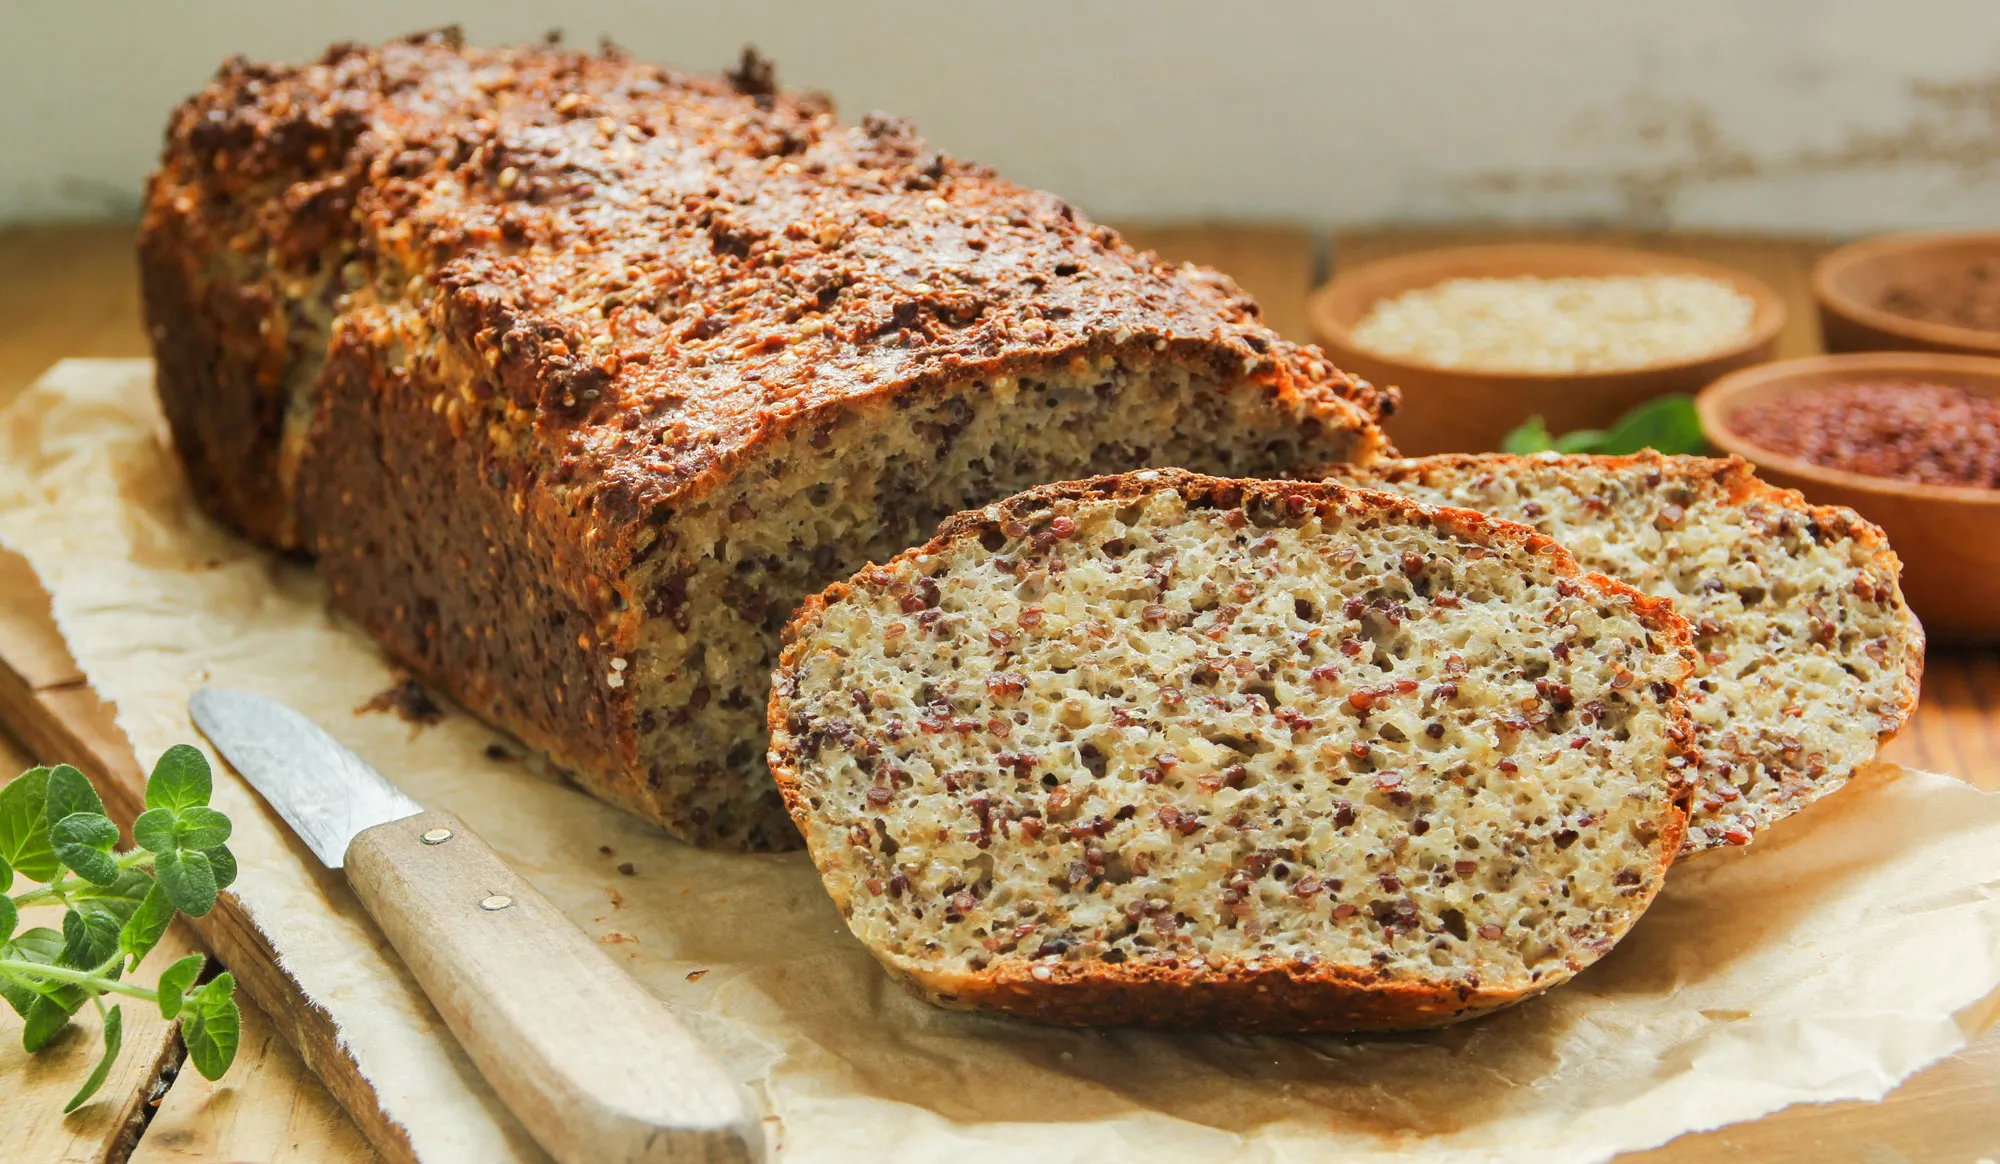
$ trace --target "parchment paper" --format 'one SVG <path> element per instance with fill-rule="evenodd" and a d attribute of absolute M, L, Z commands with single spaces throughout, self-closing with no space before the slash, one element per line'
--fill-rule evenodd
<path fill-rule="evenodd" d="M 1985 1021 L 2000 978 L 2000 799 L 1939 775 L 1883 769 L 1740 851 L 1684 864 L 1630 938 L 1568 986 L 1487 1020 L 1414 1037 L 1299 1039 L 1054 1030 L 937 1011 L 893 988 L 843 927 L 804 856 L 715 856 L 679 844 L 517 761 L 485 758 L 499 735 L 457 710 L 429 729 L 354 709 L 393 682 L 392 667 L 369 641 L 327 613 L 314 576 L 224 535 L 195 510 L 164 441 L 145 361 L 63 363 L 0 417 L 0 540 L 29 559 L 48 590 L 67 642 L 146 764 L 172 742 L 200 740 L 184 713 L 187 694 L 203 682 L 260 691 L 300 708 L 422 800 L 458 813 L 641 980 L 688 1018 L 767 1106 L 772 1142 L 786 1161 L 1296 1161 L 1317 1160 L 1592 1162 L 1800 1102 L 1878 1098 L 1916 1069 L 1958 1050 Z M 310 994 L 338 1021 L 351 1052 L 425 1161 L 538 1160 L 351 899 L 233 776 L 218 775 L 217 802 L 237 821 L 238 895 Z"/>

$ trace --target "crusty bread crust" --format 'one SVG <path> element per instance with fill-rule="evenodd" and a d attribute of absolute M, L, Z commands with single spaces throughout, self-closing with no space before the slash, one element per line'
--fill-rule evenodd
<path fill-rule="evenodd" d="M 1901 564 L 1881 529 L 1846 507 L 1813 505 L 1798 491 L 1774 486 L 1756 477 L 1754 466 L 1740 457 L 1668 456 L 1649 450 L 1625 456 L 1456 454 L 1379 461 L 1367 467 L 1329 465 L 1319 476 L 1358 485 L 1432 484 L 1438 480 L 1488 474 L 1504 477 L 1547 472 L 1556 467 L 1578 466 L 1611 475 L 1638 474 L 1654 485 L 1671 481 L 1714 496 L 1725 506 L 1760 505 L 1793 513 L 1815 543 L 1847 540 L 1860 549 L 1870 572 L 1887 582 L 1885 601 L 1899 615 L 1905 639 L 1899 660 L 1903 677 L 1893 702 L 1881 713 L 1876 734 L 1878 745 L 1891 739 L 1913 716 L 1920 692 L 1925 650 L 1925 630 L 1902 600 L 1899 584 Z M 1748 842 L 1738 822 L 1763 827 L 1844 786 L 1855 769 L 1837 766 L 1815 782 L 1810 790 L 1739 821 L 1739 813 L 1712 815 L 1701 810 L 1699 794 L 1684 855 Z M 1701 746 L 1707 731 L 1698 722 L 1695 743 Z"/>
<path fill-rule="evenodd" d="M 1210 1027 L 1259 1032 L 1345 1031 L 1418 1028 L 1446 1024 L 1521 1001 L 1562 978 L 1533 983 L 1415 982 L 1356 968 L 1269 962 L 1248 964 L 1224 959 L 1077 963 L 1001 961 L 979 971 L 943 972 L 877 948 L 886 969 L 921 995 L 943 1005 L 989 1010 L 1053 1024 Z M 1677 659 L 1682 680 L 1696 665 L 1689 628 L 1668 603 L 1601 575 L 1585 573 L 1558 544 L 1528 527 L 1460 509 L 1425 507 L 1393 494 L 1330 483 L 1219 479 L 1178 470 L 1150 470 L 1045 486 L 945 521 L 934 540 L 808 599 L 785 631 L 785 650 L 774 677 L 768 719 L 771 735 L 770 768 L 842 914 L 852 917 L 854 887 L 833 873 L 832 847 L 843 843 L 815 810 L 801 781 L 806 743 L 795 731 L 790 703 L 814 636 L 830 609 L 866 593 L 900 564 L 942 556 L 955 547 L 1003 535 L 1003 526 L 1033 525 L 1053 507 L 1074 502 L 1135 500 L 1172 488 L 1196 507 L 1226 508 L 1258 502 L 1429 525 L 1480 545 L 1520 547 L 1559 575 L 1630 608 L 1649 630 L 1653 653 Z M 1672 755 L 1660 778 L 1671 788 L 1672 819 L 1661 822 L 1653 857 L 1628 919 L 1571 956 L 1571 974 L 1609 949 L 1657 892 L 1684 838 L 1686 802 L 1694 766 L 1687 709 L 1677 689 L 1666 700 Z"/>
<path fill-rule="evenodd" d="M 139 249 L 161 400 L 195 494 L 212 515 L 270 546 L 315 555 L 341 606 L 423 678 L 549 753 L 595 792 L 696 841 L 766 848 L 794 842 L 772 795 L 771 829 L 724 824 L 673 787 L 762 779 L 749 738 L 750 772 L 700 754 L 675 773 L 650 772 L 641 748 L 644 691 L 625 680 L 647 618 L 700 622 L 710 612 L 685 609 L 683 564 L 718 544 L 681 545 L 679 519 L 750 473 L 778 474 L 777 451 L 858 427 L 852 420 L 1017 378 L 1112 367 L 1141 381 L 1156 372 L 1196 373 L 1318 458 L 1370 458 L 1386 447 L 1373 419 L 1394 400 L 1264 327 L 1252 302 L 1224 277 L 1141 253 L 1063 202 L 937 152 L 894 117 L 841 125 L 824 98 L 779 91 L 755 59 L 727 77 L 671 72 L 606 52 L 470 49 L 449 33 L 372 47 L 344 45 L 299 68 L 232 60 L 174 115 L 145 206 Z"/>

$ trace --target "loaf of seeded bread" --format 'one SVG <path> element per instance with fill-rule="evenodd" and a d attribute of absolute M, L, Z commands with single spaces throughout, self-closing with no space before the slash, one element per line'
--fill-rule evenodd
<path fill-rule="evenodd" d="M 1039 488 L 946 522 L 934 540 L 810 599 L 788 630 L 770 701 L 771 766 L 827 886 L 855 933 L 893 973 L 935 1001 L 1067 1024 L 1199 1025 L 1263 1031 L 1353 1030 L 1439 1025 L 1506 1005 L 1565 980 L 1606 952 L 1648 905 L 1681 844 L 1694 766 L 1679 686 L 1693 668 L 1688 628 L 1667 603 L 1579 568 L 1565 551 L 1525 526 L 1338 485 L 1226 480 L 1173 471 L 1146 471 Z"/>
<path fill-rule="evenodd" d="M 1464 507 L 1534 526 L 1569 548 L 1583 566 L 1622 579 L 1647 593 L 1672 600 L 1694 630 L 1699 670 L 1687 689 L 1705 779 L 1692 804 L 1687 850 L 1748 844 L 1758 830 L 1842 786 L 1914 712 L 1922 668 L 1925 634 L 1898 589 L 1900 564 L 1879 529 L 1845 508 L 1809 506 L 1799 494 L 1765 484 L 1744 460 L 1643 454 L 1627 457 L 1450 455 L 1382 463 L 1339 479 L 1391 489 L 1432 504 Z"/>
<path fill-rule="evenodd" d="M 1161 463 L 1257 475 L 1376 455 L 1387 397 L 1272 333 L 1227 279 L 1138 252 L 1064 203 L 938 153 L 893 117 L 842 125 L 823 99 L 779 91 L 754 56 L 727 78 L 674 73 L 606 53 L 470 49 L 443 33 L 373 48 L 342 46 L 301 68 L 232 61 L 174 116 L 147 201 L 141 243 L 145 299 L 165 412 L 194 490 L 212 514 L 269 545 L 314 555 L 340 606 L 426 680 L 550 754 L 593 792 L 694 841 L 755 848 L 798 842 L 764 766 L 763 708 L 781 627 L 805 595 L 927 537 L 945 515 L 1044 481 Z"/>

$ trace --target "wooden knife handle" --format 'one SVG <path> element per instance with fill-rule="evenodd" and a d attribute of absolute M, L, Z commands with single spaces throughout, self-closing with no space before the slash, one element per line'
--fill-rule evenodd
<path fill-rule="evenodd" d="M 763 1130 L 743 1092 L 673 1015 L 457 819 L 442 812 L 427 812 L 360 832 L 344 855 L 347 878 L 459 1041 L 502 1100 L 550 1155 L 564 1164 L 757 1161 L 763 1159 Z"/>

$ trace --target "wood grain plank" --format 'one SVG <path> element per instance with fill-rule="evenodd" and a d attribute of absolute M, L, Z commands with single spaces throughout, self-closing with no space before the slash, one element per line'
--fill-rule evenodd
<path fill-rule="evenodd" d="M 40 691 L 84 683 L 84 676 L 72 658 L 50 612 L 48 600 L 35 573 L 23 557 L 0 548 L 0 597 L 0 641 L 5 643 L 8 664 L 31 690 Z"/>
<path fill-rule="evenodd" d="M 183 1164 L 187 1162 L 260 1161 L 270 1164 L 376 1164 L 379 1158 L 266 1014 L 247 998 L 239 1000 L 243 1015 L 242 1037 L 235 1064 L 223 1080 L 212 1082 L 184 1069 L 167 1092 L 127 1164 Z"/>
<path fill-rule="evenodd" d="M 111 997 L 122 1006 L 123 1050 L 101 1089 L 91 1101 L 67 1117 L 61 1110 L 93 1068 L 101 1052 L 102 1023 L 92 1008 L 86 1007 L 63 1034 L 35 1055 L 26 1054 L 20 1043 L 22 1022 L 11 1009 L 0 1005 L 0 1080 L 6 1081 L 0 1113 L 0 1159 L 41 1164 L 114 1164 L 125 1159 L 143 1124 L 143 1114 L 164 1071 L 178 1065 L 182 1052 L 176 1024 L 162 1019 L 156 1008 L 141 999 Z M 160 969 L 200 949 L 183 924 L 177 922 L 131 979 L 142 986 L 155 987 Z M 21 925 L 60 925 L 59 908 L 25 911 Z"/>
<path fill-rule="evenodd" d="M 151 1101 L 164 1069 L 178 1063 L 181 1053 L 177 1030 L 138 999 L 123 1002 L 123 1049 L 119 1063 L 92 1102 L 71 1116 L 63 1117 L 60 1109 L 94 1065 L 101 1038 L 101 1023 L 92 1009 L 78 1016 L 74 1029 L 37 1055 L 29 1057 L 20 1047 L 21 1020 L 8 1008 L 0 1007 L 0 1079 L 8 1079 L 7 1104 L 0 1106 L 0 1140 L 10 1161 L 118 1161 L 139 1131 L 144 1106 Z M 174 926 L 134 980 L 149 986 L 156 982 L 159 969 L 198 949 L 184 925 Z M 0 729 L 0 783 L 42 760 L 8 732 Z M 20 925 L 60 926 L 60 910 L 29 910 Z M 20 593 L 6 588 L 5 570 L 0 568 L 0 595 Z M 69 658 L 56 642 L 62 660 Z"/>
<path fill-rule="evenodd" d="M 55 362 L 66 357 L 127 357 L 148 355 L 139 301 L 134 226 L 129 223 L 0 228 L 0 333 L 0 407 Z"/>
<path fill-rule="evenodd" d="M 233 895 L 225 891 L 210 914 L 191 923 L 199 939 L 234 973 L 244 992 L 262 1008 L 384 1159 L 399 1164 L 416 1160 L 404 1130 L 381 1112 L 370 1087 L 342 1043 L 331 1017 L 311 1000 L 283 967 L 265 936 L 250 921 Z M 142 806 L 143 775 L 108 706 L 86 685 L 36 692 L 11 668 L 0 664 L 0 720 L 35 754 L 61 756 L 85 772 L 100 787 L 110 816 L 126 828 Z M 8 643 L 0 637 L 0 663 L 6 659 Z M 9 625 L 0 621 L 1 637 Z"/>
<path fill-rule="evenodd" d="M 30 767 L 35 766 L 36 761 L 25 745 L 18 740 L 4 726 L 0 724 L 0 783 L 4 782 Z"/>
<path fill-rule="evenodd" d="M 176 1076 L 160 1109 L 177 1117 L 163 1126 L 168 1138 L 156 1151 L 181 1143 L 198 1159 L 263 1160 L 275 1164 L 340 1164 L 380 1160 L 345 1111 L 255 1000 L 257 990 L 279 990 L 237 963 L 229 963 L 244 987 L 238 994 L 245 1025 L 238 1061 L 222 1083 L 210 1083 L 192 1071 Z M 76 745 L 86 740 L 130 758 L 130 749 L 110 718 L 110 710 L 91 693 L 53 622 L 46 593 L 24 559 L 0 549 L 0 725 L 0 773 L 13 774 L 46 757 L 78 763 Z M 101 1157 L 74 1154 L 89 1136 L 102 1131 L 93 1124 L 62 1143 L 10 1127 L 8 1117 L 0 1114 L 0 1144 L 35 1146 L 22 1160 L 117 1160 L 109 1140 Z M 137 807 L 122 785 L 104 788 L 111 813 L 126 828 Z M 5 1010 L 14 1027 L 0 1026 L 0 1038 L 18 1048 L 18 1019 Z M 47 721 L 55 713 L 78 716 L 78 725 L 60 726 Z M 6 725 L 22 723 L 35 745 L 16 738 Z M 141 1050 L 132 1027 L 127 1028 L 128 1055 Z M 147 1152 L 160 1124 L 157 1119 L 140 1142 Z M 101 783 L 97 764 L 78 764 Z M 154 959 L 180 957 L 163 946 Z M 109 1096 L 122 1077 L 113 1077 L 102 1094 Z M 183 924 L 169 936 L 189 941 Z M 0 1058 L 0 1078 L 8 1078 L 6 1061 Z M 138 779 L 137 765 L 130 766 L 127 779 Z M 178 1048 L 178 1036 L 167 1030 L 168 1040 Z M 75 1118 L 94 1118 L 88 1108 Z M 158 1074 L 143 1080 L 149 1090 Z M 68 1092 L 52 1103 L 57 1111 Z"/>
<path fill-rule="evenodd" d="M 1989 791 L 2000 791 L 2000 655 L 1991 649 L 1933 648 L 1927 655 L 1922 697 L 1913 722 L 1884 750 L 1884 757 L 1911 767 L 1951 774 Z"/>

